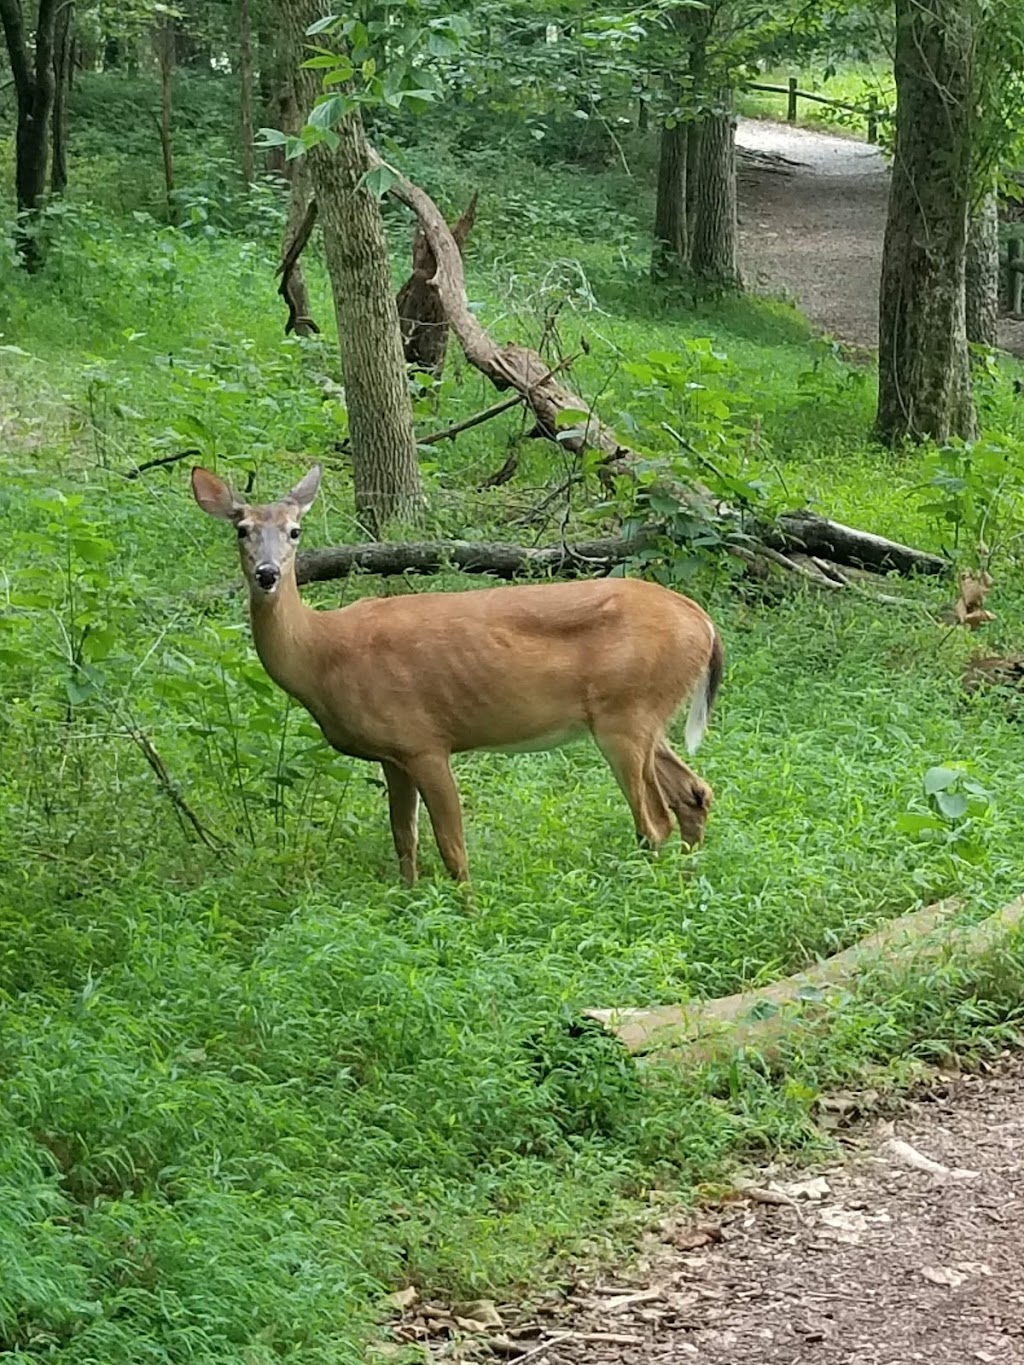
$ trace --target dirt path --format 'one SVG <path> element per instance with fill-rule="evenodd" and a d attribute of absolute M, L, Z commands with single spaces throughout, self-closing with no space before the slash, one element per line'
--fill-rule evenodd
<path fill-rule="evenodd" d="M 536 1365 L 893 1365 L 1024 1365 L 1024 1059 L 1016 1057 L 986 1076 L 946 1078 L 884 1119 L 861 1120 L 841 1130 L 848 1159 L 819 1171 L 757 1170 L 735 1200 L 686 1221 L 668 1221 L 647 1241 L 633 1270 L 597 1279 L 582 1276 L 571 1289 L 529 1305 L 464 1305 L 442 1330 L 431 1309 L 415 1303 L 395 1333 L 401 1340 L 419 1340 L 436 1360 L 519 1360 Z M 832 1105 L 832 1122 L 838 1122 L 843 1105 Z"/>
<path fill-rule="evenodd" d="M 790 296 L 820 329 L 844 342 L 877 348 L 879 274 L 888 194 L 888 169 L 879 149 L 854 140 L 762 120 L 740 119 L 736 143 L 742 151 L 786 158 L 779 168 L 747 163 L 740 172 L 740 250 L 742 270 L 751 289 Z M 1004 319 L 1000 326 L 1000 343 L 1007 349 L 1024 356 L 1024 323 Z"/>

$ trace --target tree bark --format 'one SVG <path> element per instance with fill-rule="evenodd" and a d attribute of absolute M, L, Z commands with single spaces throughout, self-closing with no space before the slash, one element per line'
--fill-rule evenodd
<path fill-rule="evenodd" d="M 281 155 L 278 170 L 290 183 L 288 210 L 282 241 L 281 292 L 290 313 L 285 329 L 286 335 L 293 331 L 300 336 L 313 336 L 320 330 L 313 318 L 308 290 L 300 257 L 315 221 L 315 207 L 312 203 L 309 157 L 304 156 L 287 160 Z M 298 68 L 302 58 L 301 42 L 287 23 L 278 35 L 278 48 L 280 60 L 279 123 L 282 132 L 290 136 L 299 136 L 303 123 L 296 86 Z"/>
<path fill-rule="evenodd" d="M 995 348 L 998 341 L 999 287 L 999 238 L 998 199 L 993 190 L 988 192 L 972 214 L 969 227 L 965 268 L 966 335 L 969 343 Z"/>
<path fill-rule="evenodd" d="M 68 182 L 67 159 L 67 98 L 72 82 L 74 45 L 73 30 L 73 0 L 63 0 L 56 17 L 53 56 L 54 86 L 54 100 L 52 123 L 51 189 L 54 194 L 63 194 Z"/>
<path fill-rule="evenodd" d="M 156 32 L 155 43 L 161 74 L 161 105 L 160 136 L 168 214 L 172 214 L 174 183 L 173 150 L 171 141 L 172 77 L 176 53 L 176 39 L 174 19 L 167 13 Z"/>
<path fill-rule="evenodd" d="M 691 268 L 696 275 L 711 283 L 730 288 L 740 287 L 740 277 L 737 260 L 737 197 L 735 147 L 736 116 L 728 109 L 708 113 L 702 124 L 699 168 L 695 189 L 694 226 L 691 247 Z"/>
<path fill-rule="evenodd" d="M 400 290 L 396 300 L 400 321 L 406 364 L 439 380 L 443 372 L 448 340 L 448 327 L 446 315 L 433 281 L 437 271 L 437 262 L 421 227 L 417 226 L 412 247 L 412 273 Z M 475 218 L 477 198 L 475 192 L 466 210 L 451 229 L 452 237 L 461 255 Z"/>
<path fill-rule="evenodd" d="M 671 126 L 664 125 L 660 134 L 659 164 L 654 228 L 655 244 L 652 259 L 652 278 L 659 279 L 680 274 L 687 264 L 689 252 L 686 194 L 689 126 L 676 120 Z"/>
<path fill-rule="evenodd" d="M 967 345 L 965 313 L 965 262 L 972 175 L 971 127 L 975 101 L 972 61 L 974 35 L 965 0 L 896 0 L 895 72 L 897 92 L 896 131 L 880 288 L 878 438 L 887 444 L 930 438 L 942 443 L 954 435 L 971 440 L 976 430 Z"/>
<path fill-rule="evenodd" d="M 33 220 L 37 217 L 46 189 L 50 120 L 54 99 L 54 31 L 59 0 L 39 0 L 32 59 L 20 0 L 0 0 L 0 11 L 16 94 L 17 106 L 15 185 L 18 210 L 23 215 L 17 237 L 20 258 L 27 269 L 36 270 L 42 262 Z"/>
<path fill-rule="evenodd" d="M 356 513 L 374 536 L 394 517 L 415 517 L 423 506 L 410 396 L 396 302 L 392 287 L 389 254 L 378 200 L 360 181 L 371 165 L 360 112 L 355 109 L 335 128 L 338 144 L 333 152 L 325 144 L 311 149 L 310 172 L 317 201 L 337 319 L 353 464 Z M 319 6 L 312 0 L 286 0 L 280 10 L 289 17 L 298 49 L 306 28 L 319 16 Z M 296 88 L 304 111 L 312 107 L 320 90 L 316 73 L 299 68 Z"/>
<path fill-rule="evenodd" d="M 241 157 L 243 179 L 246 185 L 251 185 L 254 179 L 253 81 L 253 63 L 250 0 L 240 0 L 239 24 Z"/>

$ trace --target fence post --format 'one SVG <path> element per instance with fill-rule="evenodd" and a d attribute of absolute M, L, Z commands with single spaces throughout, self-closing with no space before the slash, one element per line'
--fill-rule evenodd
<path fill-rule="evenodd" d="M 791 76 L 788 80 L 788 101 L 787 120 L 791 123 L 795 123 L 797 119 L 797 103 L 798 81 L 796 77 Z"/>
<path fill-rule="evenodd" d="M 867 140 L 869 144 L 873 144 L 877 143 L 878 137 L 878 105 L 876 96 L 872 93 L 869 97 L 867 115 Z"/>
<path fill-rule="evenodd" d="M 1020 236 L 1010 236 L 1007 241 L 1007 264 L 1008 280 L 1007 297 L 1010 313 L 1015 316 L 1020 314 L 1024 305 L 1024 259 L 1022 259 L 1022 240 Z"/>

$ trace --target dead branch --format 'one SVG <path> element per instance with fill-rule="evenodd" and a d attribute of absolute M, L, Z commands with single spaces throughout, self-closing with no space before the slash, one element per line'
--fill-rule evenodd
<path fill-rule="evenodd" d="M 317 200 L 311 198 L 298 228 L 288 244 L 276 272 L 281 278 L 278 291 L 288 307 L 289 316 L 285 331 L 287 335 L 294 331 L 299 335 L 318 334 L 320 329 L 312 318 L 306 313 L 300 291 L 295 289 L 293 276 L 302 253 L 308 243 L 318 216 Z"/>
<path fill-rule="evenodd" d="M 418 224 L 414 234 L 412 249 L 412 272 L 396 296 L 406 362 L 417 370 L 439 378 L 443 370 L 448 338 L 448 322 L 444 308 L 434 284 L 437 268 L 434 252 L 422 229 Z M 478 193 L 474 192 L 467 208 L 450 231 L 450 237 L 461 258 L 465 242 L 475 220 Z"/>
<path fill-rule="evenodd" d="M 539 433 L 579 454 L 588 447 L 599 449 L 609 461 L 632 460 L 636 455 L 620 444 L 613 431 L 602 423 L 583 400 L 556 380 L 549 364 L 534 350 L 511 343 L 499 347 L 469 309 L 461 253 L 446 220 L 428 194 L 388 166 L 394 178 L 389 191 L 414 212 L 438 266 L 431 282 L 444 314 L 470 363 L 488 378 L 501 393 L 514 388 L 526 401 L 534 416 Z M 372 147 L 366 148 L 371 169 L 385 165 Z"/>
<path fill-rule="evenodd" d="M 181 451 L 168 455 L 155 458 L 144 462 L 124 472 L 124 478 L 129 479 L 137 479 L 144 473 L 151 469 L 173 465 L 187 458 L 193 458 L 201 456 L 202 452 L 197 448 L 187 448 Z"/>
<path fill-rule="evenodd" d="M 453 439 L 460 434 L 486 422 L 523 402 L 523 396 L 518 394 L 489 407 L 462 421 L 446 428 L 417 439 L 419 445 L 430 445 Z"/>

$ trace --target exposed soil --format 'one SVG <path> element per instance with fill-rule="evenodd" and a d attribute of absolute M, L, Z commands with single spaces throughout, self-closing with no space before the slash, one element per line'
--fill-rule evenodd
<path fill-rule="evenodd" d="M 844 1130 L 848 1160 L 816 1172 L 761 1169 L 738 1198 L 691 1221 L 667 1223 L 650 1239 L 632 1272 L 581 1281 L 572 1290 L 528 1307 L 466 1305 L 456 1312 L 469 1314 L 448 1331 L 420 1306 L 412 1306 L 398 1337 L 424 1339 L 435 1359 L 517 1359 L 537 1365 L 806 1365 L 911 1365 L 1024 1364 L 1024 1061 L 1006 1058 L 996 1073 L 945 1079 L 886 1119 L 863 1120 Z"/>
<path fill-rule="evenodd" d="M 821 330 L 841 341 L 864 347 L 877 348 L 879 275 L 888 196 L 888 168 L 878 149 L 855 140 L 768 121 L 740 119 L 736 140 L 741 153 L 740 196 L 740 255 L 746 283 L 753 290 L 791 297 Z M 1024 321 L 1004 318 L 1000 325 L 1000 345 L 1024 356 Z M 765 157 L 786 158 L 772 165 L 760 159 Z M 743 156 L 744 152 L 758 154 L 757 161 Z"/>

